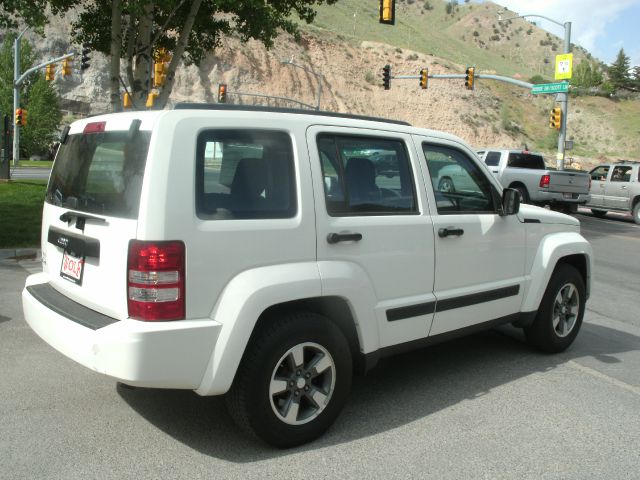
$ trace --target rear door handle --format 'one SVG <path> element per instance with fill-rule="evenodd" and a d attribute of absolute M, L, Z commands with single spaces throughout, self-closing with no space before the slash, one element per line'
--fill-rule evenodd
<path fill-rule="evenodd" d="M 439 237 L 444 238 L 451 236 L 460 236 L 464 234 L 464 230 L 462 228 L 452 227 L 447 227 L 445 228 L 439 228 L 438 233 Z"/>
<path fill-rule="evenodd" d="M 360 241 L 363 236 L 359 233 L 355 233 L 350 232 L 346 233 L 329 233 L 327 236 L 327 242 L 330 244 L 335 244 L 340 242 L 351 241 Z"/>

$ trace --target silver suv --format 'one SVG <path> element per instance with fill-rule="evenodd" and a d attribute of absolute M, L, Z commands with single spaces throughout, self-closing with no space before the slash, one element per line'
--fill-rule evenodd
<path fill-rule="evenodd" d="M 640 224 L 640 162 L 626 161 L 621 161 L 613 164 L 603 164 L 593 169 L 590 173 L 592 182 L 590 190 L 591 198 L 587 205 L 595 216 L 602 217 L 608 212 L 616 212 L 631 213 L 636 224 Z"/>

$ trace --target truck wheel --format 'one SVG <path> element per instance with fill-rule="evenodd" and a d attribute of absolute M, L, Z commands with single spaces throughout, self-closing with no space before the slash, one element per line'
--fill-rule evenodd
<path fill-rule="evenodd" d="M 516 185 L 518 186 L 511 187 L 518 191 L 520 195 L 521 201 L 521 203 L 529 203 L 529 197 L 527 189 L 524 186 L 520 185 Z"/>
<path fill-rule="evenodd" d="M 633 217 L 634 220 L 636 224 L 640 224 L 640 201 L 638 201 L 634 206 L 632 211 Z"/>
<path fill-rule="evenodd" d="M 451 192 L 455 192 L 455 186 L 451 178 L 449 177 L 443 177 L 439 182 L 438 186 L 438 190 L 441 192 L 449 193 Z"/>
<path fill-rule="evenodd" d="M 575 267 L 567 264 L 561 264 L 557 268 L 550 280 L 535 319 L 532 324 L 524 329 L 526 339 L 529 344 L 543 351 L 551 353 L 562 352 L 571 345 L 578 333 L 582 323 L 586 298 L 586 291 L 583 278 Z"/>
<path fill-rule="evenodd" d="M 607 213 L 606 211 L 602 210 L 595 209 L 591 209 L 592 214 L 596 217 L 601 218 L 605 217 Z"/>
<path fill-rule="evenodd" d="M 333 322 L 318 314 L 303 312 L 295 312 L 267 322 L 253 335 L 238 370 L 232 387 L 226 397 L 229 412 L 239 426 L 269 444 L 282 448 L 297 446 L 315 439 L 325 432 L 338 416 L 349 394 L 352 378 L 352 360 L 349 346 L 342 332 Z"/>

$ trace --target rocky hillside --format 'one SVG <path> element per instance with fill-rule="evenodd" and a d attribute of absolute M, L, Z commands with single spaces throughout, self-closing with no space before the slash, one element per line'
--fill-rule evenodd
<path fill-rule="evenodd" d="M 391 27 L 377 24 L 377 1 L 340 0 L 335 6 L 322 8 L 314 25 L 304 28 L 301 42 L 283 34 L 269 52 L 258 42 L 241 43 L 237 38 L 228 38 L 223 48 L 211 53 L 199 67 L 180 68 L 170 102 L 216 102 L 217 83 L 227 83 L 232 103 L 265 103 L 265 99 L 239 93 L 286 97 L 311 105 L 316 103 L 317 79 L 303 70 L 281 63 L 288 59 L 323 74 L 321 109 L 373 115 L 406 120 L 417 126 L 450 131 L 477 147 L 490 146 L 519 147 L 526 144 L 555 158 L 556 133 L 548 128 L 548 113 L 554 102 L 553 96 L 533 96 L 525 89 L 480 79 L 474 91 L 466 91 L 461 80 L 430 80 L 428 90 L 420 90 L 417 80 L 393 80 L 390 91 L 381 88 L 381 67 L 387 63 L 392 65 L 392 75 L 416 75 L 421 67 L 428 66 L 431 73 L 462 73 L 467 65 L 476 65 L 479 72 L 495 72 L 526 80 L 537 73 L 551 79 L 553 58 L 562 41 L 522 19 L 496 24 L 497 6 L 491 3 L 462 5 L 450 15 L 446 14 L 443 2 L 398 2 L 398 25 Z M 576 166 L 588 167 L 607 158 L 640 158 L 640 100 L 615 101 L 597 97 L 579 97 L 570 99 L 569 137 L 574 139 L 576 149 L 568 153 Z M 109 98 L 106 59 L 94 54 L 91 67 L 81 78 L 77 75 L 70 79 L 56 78 L 63 108 L 75 116 L 108 111 Z M 68 51 L 68 21 L 54 19 L 43 38 L 29 37 L 44 59 Z M 269 100 L 272 105 L 296 107 L 294 102 Z M 576 50 L 577 59 L 587 56 L 587 52 Z"/>

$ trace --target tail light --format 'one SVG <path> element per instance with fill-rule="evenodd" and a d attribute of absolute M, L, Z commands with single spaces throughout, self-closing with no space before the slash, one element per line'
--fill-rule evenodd
<path fill-rule="evenodd" d="M 542 175 L 540 181 L 540 185 L 539 183 L 540 188 L 549 188 L 550 180 L 550 175 Z"/>
<path fill-rule="evenodd" d="M 133 240 L 129 242 L 127 275 L 128 313 L 130 318 L 146 321 L 158 321 L 179 320 L 185 318 L 185 245 L 182 241 L 150 242 Z"/>

